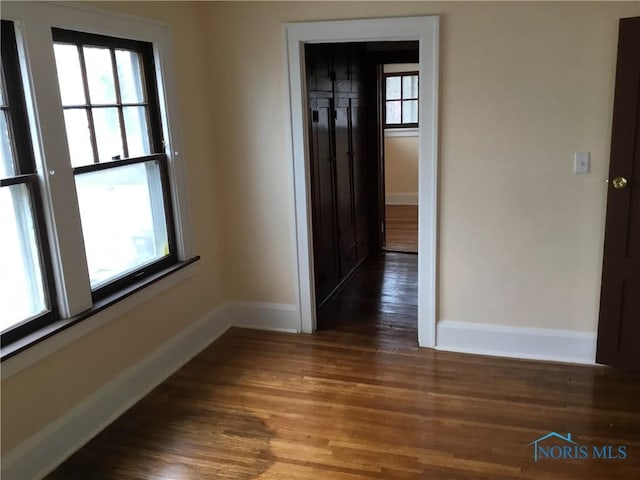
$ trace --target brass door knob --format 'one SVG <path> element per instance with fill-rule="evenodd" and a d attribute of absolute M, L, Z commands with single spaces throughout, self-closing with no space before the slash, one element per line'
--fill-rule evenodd
<path fill-rule="evenodd" d="M 613 187 L 616 189 L 622 189 L 626 188 L 628 184 L 628 180 L 624 177 L 617 177 L 612 180 Z"/>

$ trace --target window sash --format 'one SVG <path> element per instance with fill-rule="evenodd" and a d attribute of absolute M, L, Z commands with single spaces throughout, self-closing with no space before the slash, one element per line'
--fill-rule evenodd
<path fill-rule="evenodd" d="M 73 169 L 74 176 L 131 165 L 153 161 L 157 161 L 160 167 L 160 187 L 162 192 L 163 206 L 165 217 L 169 254 L 148 264 L 144 265 L 92 290 L 92 298 L 94 302 L 114 294 L 141 277 L 141 272 L 144 272 L 144 276 L 149 276 L 177 262 L 175 228 L 175 223 L 172 213 L 172 200 L 169 185 L 169 180 L 167 164 L 167 157 L 164 153 L 145 156 L 80 166 Z"/>
<path fill-rule="evenodd" d="M 0 188 L 6 188 L 17 185 L 25 185 L 28 196 L 30 211 L 21 213 L 31 215 L 35 231 L 34 236 L 38 253 L 39 263 L 44 301 L 44 311 L 13 325 L 1 334 L 1 345 L 8 344 L 60 319 L 55 299 L 55 290 L 52 283 L 53 273 L 49 251 L 42 205 L 39 193 L 38 175 L 34 174 L 26 174 L 0 180 Z"/>
<path fill-rule="evenodd" d="M 419 82 L 419 72 L 415 71 L 411 71 L 407 72 L 402 72 L 384 73 L 383 94 L 385 108 L 383 110 L 385 128 L 418 128 L 419 120 L 415 122 L 404 122 L 404 107 L 406 102 L 414 101 L 418 102 L 418 96 L 406 96 L 404 89 L 404 78 L 408 77 L 417 76 Z M 386 92 L 387 78 L 400 78 L 400 98 L 387 99 Z M 386 111 L 388 103 L 396 103 L 400 106 L 399 122 L 392 123 L 387 121 Z"/>
<path fill-rule="evenodd" d="M 13 176 L 0 180 L 0 189 L 16 185 L 25 185 L 28 198 L 29 212 L 21 212 L 30 215 L 33 223 L 35 247 L 39 261 L 39 272 L 44 296 L 44 311 L 13 325 L 3 332 L 0 339 L 1 344 L 9 343 L 57 320 L 59 316 L 56 300 L 53 269 L 41 194 L 42 190 L 37 173 L 27 111 L 25 94 L 19 60 L 14 23 L 3 19 L 1 37 L 4 103 L 3 112 L 7 112 L 7 120 L 10 139 L 14 149 L 13 158 L 15 172 Z"/>
<path fill-rule="evenodd" d="M 158 91 L 159 87 L 156 81 L 153 48 L 149 43 L 55 28 L 52 29 L 54 43 L 74 44 L 78 49 L 85 100 L 85 105 L 64 105 L 63 111 L 83 109 L 87 113 L 94 163 L 73 167 L 73 177 L 86 173 L 157 160 L 160 167 L 160 180 L 169 251 L 168 255 L 116 278 L 91 290 L 92 302 L 113 294 L 140 279 L 142 275 L 147 276 L 177 262 L 175 231 L 175 222 L 173 216 L 172 197 L 170 188 L 167 157 L 164 153 L 164 145 L 160 117 Z M 101 47 L 109 50 L 115 93 L 115 103 L 92 103 L 83 47 Z M 118 112 L 124 159 L 114 158 L 106 161 L 100 158 L 98 140 L 94 118 L 94 110 L 116 108 Z M 120 87 L 119 73 L 116 61 L 116 50 L 125 50 L 137 53 L 140 62 L 143 102 L 123 102 Z M 124 111 L 128 107 L 143 107 L 151 154 L 130 159 Z"/>

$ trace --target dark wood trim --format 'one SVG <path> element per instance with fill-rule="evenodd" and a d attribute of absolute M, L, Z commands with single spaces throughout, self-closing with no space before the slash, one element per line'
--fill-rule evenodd
<path fill-rule="evenodd" d="M 90 140 L 92 147 L 93 155 L 94 157 L 92 162 L 96 164 L 100 162 L 98 149 L 97 148 L 97 143 L 93 113 L 91 107 L 91 101 L 88 83 L 88 78 L 85 59 L 83 50 L 81 44 L 75 44 L 78 52 L 82 78 L 85 95 L 85 100 L 88 106 L 86 110 L 87 119 L 90 133 Z"/>
<path fill-rule="evenodd" d="M 123 112 L 121 92 L 118 71 L 114 48 L 109 50 L 112 67 L 112 72 L 114 84 L 116 99 L 120 130 L 122 140 L 123 152 L 125 158 L 129 157 L 128 141 L 127 138 Z"/>
<path fill-rule="evenodd" d="M 406 101 L 418 101 L 420 96 L 414 97 L 404 97 L 403 78 L 411 76 L 418 76 L 418 82 L 419 80 L 419 71 L 407 71 L 405 72 L 389 72 L 383 74 L 382 89 L 382 95 L 384 108 L 382 110 L 384 128 L 417 128 L 420 122 L 406 123 L 402 122 L 403 110 L 403 103 Z M 386 95 L 386 80 L 390 77 L 400 77 L 401 93 L 400 98 L 387 100 Z M 386 105 L 390 102 L 400 102 L 400 115 L 401 123 L 387 123 L 386 118 Z M 418 121 L 419 119 L 419 111 L 418 113 Z"/>
<path fill-rule="evenodd" d="M 167 157 L 163 154 L 154 154 L 146 156 L 129 158 L 94 164 L 85 165 L 73 168 L 74 175 L 78 175 L 109 169 L 140 163 L 143 163 L 153 161 L 162 161 Z"/>
<path fill-rule="evenodd" d="M 141 103 L 123 103 L 101 104 L 84 104 L 68 105 L 64 106 L 64 110 L 79 109 L 86 109 L 90 108 L 95 109 L 105 108 L 134 107 L 148 107 L 149 104 L 146 101 Z"/>
<path fill-rule="evenodd" d="M 15 157 L 17 173 L 22 175 L 37 172 L 35 161 L 24 94 L 23 85 L 13 22 L 2 19 L 1 26 L 1 38 L 2 62 L 5 80 L 5 93 L 11 125 L 9 127 L 11 131 L 15 148 Z"/>
<path fill-rule="evenodd" d="M 137 52 L 142 53 L 146 48 L 148 42 L 117 37 L 108 36 L 97 34 L 59 28 L 51 28 L 54 42 L 61 43 L 65 43 L 117 49 L 133 50 Z"/>
<path fill-rule="evenodd" d="M 3 337 L 1 346 L 0 361 L 4 361 L 51 337 L 56 334 L 61 332 L 121 301 L 151 285 L 175 273 L 200 260 L 200 255 L 187 260 L 175 263 L 171 266 L 163 269 L 122 289 L 95 302 L 91 308 L 84 312 L 78 315 L 68 319 L 61 319 L 32 332 L 28 336 L 24 336 L 11 342 L 5 342 Z"/>

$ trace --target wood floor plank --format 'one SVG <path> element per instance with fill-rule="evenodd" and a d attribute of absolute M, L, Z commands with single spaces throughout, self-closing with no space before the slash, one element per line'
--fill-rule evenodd
<path fill-rule="evenodd" d="M 385 249 L 390 251 L 418 253 L 418 205 L 385 205 Z"/>
<path fill-rule="evenodd" d="M 265 480 L 448 479 L 462 480 L 517 479 L 539 480 L 637 479 L 640 468 L 640 375 L 609 368 L 519 360 L 443 352 L 417 348 L 416 255 L 389 253 L 369 259 L 344 289 L 318 313 L 324 328 L 313 335 L 298 335 L 233 328 L 96 437 L 50 475 L 47 480 L 142 480 L 261 479 Z M 570 434 L 582 445 L 625 445 L 629 456 L 624 460 L 533 460 L 531 441 L 551 431 Z"/>

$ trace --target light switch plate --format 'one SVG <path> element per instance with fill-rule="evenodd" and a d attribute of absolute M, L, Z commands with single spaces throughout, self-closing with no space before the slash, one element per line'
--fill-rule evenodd
<path fill-rule="evenodd" d="M 574 174 L 584 174 L 589 173 L 590 169 L 590 152 L 576 152 L 574 155 Z"/>

